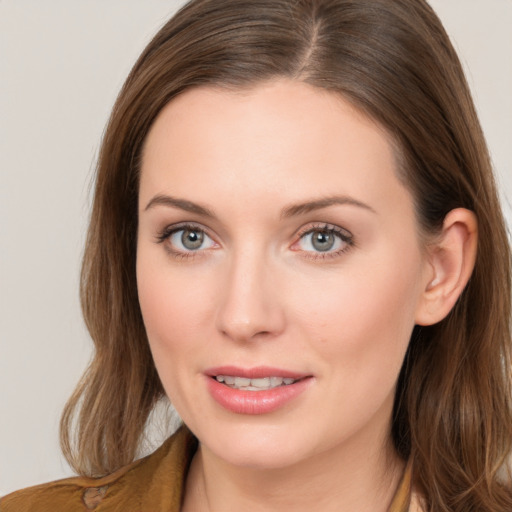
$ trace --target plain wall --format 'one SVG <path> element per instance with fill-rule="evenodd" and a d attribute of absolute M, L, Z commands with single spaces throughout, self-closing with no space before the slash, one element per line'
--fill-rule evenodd
<path fill-rule="evenodd" d="M 70 471 L 60 454 L 58 444 L 58 422 L 62 408 L 91 356 L 91 346 L 81 318 L 78 299 L 78 274 L 90 200 L 89 187 L 103 129 L 116 95 L 134 61 L 154 33 L 184 1 L 177 0 L 0 0 L 0 495 L 22 487 L 71 475 Z M 465 65 L 494 161 L 503 197 L 512 197 L 512 0 L 431 0 L 444 23 Z M 512 218 L 510 203 L 505 203 L 509 224 Z"/>

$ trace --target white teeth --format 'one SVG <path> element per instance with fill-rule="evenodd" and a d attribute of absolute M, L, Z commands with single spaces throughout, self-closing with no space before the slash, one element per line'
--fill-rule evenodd
<path fill-rule="evenodd" d="M 269 388 L 270 386 L 270 379 L 268 376 L 267 378 L 263 378 L 251 379 L 250 382 L 251 385 L 256 388 Z"/>
<path fill-rule="evenodd" d="M 279 377 L 270 377 L 270 386 L 273 387 L 280 386 L 283 382 L 283 378 Z"/>
<path fill-rule="evenodd" d="M 283 385 L 289 385 L 295 382 L 297 379 L 278 377 L 269 377 L 249 379 L 249 378 L 219 375 L 215 377 L 218 382 L 223 383 L 233 388 L 250 391 L 258 391 L 271 389 Z"/>

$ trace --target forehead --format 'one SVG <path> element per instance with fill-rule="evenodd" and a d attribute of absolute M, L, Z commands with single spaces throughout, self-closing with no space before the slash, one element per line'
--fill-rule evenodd
<path fill-rule="evenodd" d="M 402 186 L 398 180 L 394 145 L 391 138 L 381 126 L 363 114 L 340 96 L 300 82 L 282 80 L 262 84 L 248 90 L 236 91 L 205 87 L 188 90 L 168 104 L 160 113 L 148 134 L 143 151 L 140 200 L 152 193 L 165 193 L 165 188 L 192 195 L 194 200 L 211 203 L 213 193 L 234 201 L 233 193 L 244 193 L 243 202 L 269 193 L 281 201 L 300 199 L 302 195 L 325 196 L 333 192 L 353 195 L 367 202 L 376 191 L 394 193 Z"/>

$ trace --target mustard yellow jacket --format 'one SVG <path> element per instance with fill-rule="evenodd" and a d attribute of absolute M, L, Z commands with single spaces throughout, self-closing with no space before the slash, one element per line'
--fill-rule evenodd
<path fill-rule="evenodd" d="M 197 441 L 187 428 L 182 427 L 172 436 L 154 453 L 127 466 L 106 477 L 96 479 L 81 477 L 69 478 L 21 490 L 8 495 L 0 500 L 0 512 L 85 512 L 93 510 L 97 512 L 180 512 L 186 474 L 193 455 L 197 448 Z M 420 512 L 414 496 L 411 503 L 411 469 L 409 464 L 398 487 L 388 512 Z"/>

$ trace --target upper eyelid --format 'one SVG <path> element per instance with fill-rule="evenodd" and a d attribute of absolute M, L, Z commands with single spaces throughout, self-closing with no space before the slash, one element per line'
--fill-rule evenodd
<path fill-rule="evenodd" d="M 330 223 L 318 223 L 313 223 L 302 227 L 297 231 L 295 236 L 301 237 L 309 233 L 317 231 L 329 231 L 337 233 L 343 236 L 348 239 L 353 240 L 353 234 L 347 229 L 337 225 Z"/>
<path fill-rule="evenodd" d="M 158 237 L 165 236 L 169 236 L 175 232 L 189 228 L 204 232 L 208 236 L 213 239 L 214 237 L 211 233 L 210 229 L 200 223 L 188 221 L 171 224 L 166 226 L 162 229 L 158 231 L 157 235 Z"/>

